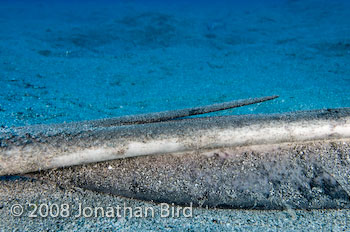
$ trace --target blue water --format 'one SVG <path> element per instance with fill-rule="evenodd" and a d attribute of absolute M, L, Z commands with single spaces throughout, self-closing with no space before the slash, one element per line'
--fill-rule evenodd
<path fill-rule="evenodd" d="M 138 0 L 110 1 L 92 1 L 0 0 L 0 127 L 18 126 L 32 124 L 65 122 L 109 117 L 191 107 L 238 99 L 271 95 L 280 95 L 278 99 L 265 103 L 215 113 L 213 115 L 272 113 L 323 108 L 350 107 L 350 0 L 298 0 L 184 1 L 142 1 Z M 322 225 L 333 224 L 335 229 L 348 224 L 348 212 L 310 211 L 296 214 L 268 212 L 222 211 L 202 211 L 204 215 L 199 215 L 182 227 L 197 223 L 193 228 L 198 228 L 203 224 L 212 228 L 245 230 L 249 228 L 277 230 L 290 222 L 297 228 L 309 227 L 318 228 Z M 161 227 L 173 223 L 177 229 L 183 225 L 177 221 L 151 221 L 147 220 L 138 221 L 140 229 L 144 225 Z M 22 177 L 2 177 L 0 181 L 21 180 Z M 224 224 L 209 223 L 215 218 L 215 222 L 227 221 L 233 224 L 228 227 Z M 315 222 L 315 225 L 306 225 L 304 221 Z M 253 219 L 256 212 L 256 217 L 267 225 Z"/>
<path fill-rule="evenodd" d="M 299 0 L 251 1 L 61 1 L 0 1 L 0 7 L 0 126 L 16 126 L 29 124 L 73 121 L 142 113 L 196 106 L 237 99 L 270 95 L 280 95 L 279 99 L 267 103 L 216 113 L 217 115 L 232 114 L 271 113 L 321 108 L 350 107 L 349 87 L 350 83 L 350 1 Z"/>

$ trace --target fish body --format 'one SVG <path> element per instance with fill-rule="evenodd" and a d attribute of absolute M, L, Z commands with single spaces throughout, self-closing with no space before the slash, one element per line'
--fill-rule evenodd
<path fill-rule="evenodd" d="M 350 208 L 350 108 L 340 108 L 294 112 L 281 114 L 227 116 L 177 119 L 149 123 L 111 124 L 101 126 L 97 123 L 59 124 L 6 129 L 1 132 L 0 161 L 0 175 L 5 175 L 49 170 L 26 175 L 39 179 L 51 181 L 64 185 L 68 184 L 96 191 L 145 200 L 176 203 L 176 204 L 231 208 L 260 209 L 273 209 L 296 208 L 305 209 Z"/>

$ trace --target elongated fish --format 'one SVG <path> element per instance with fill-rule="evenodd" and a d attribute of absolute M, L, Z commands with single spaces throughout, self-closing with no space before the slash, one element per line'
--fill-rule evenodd
<path fill-rule="evenodd" d="M 66 168 L 44 171 L 26 175 L 39 179 L 53 181 L 63 186 L 68 184 L 91 190 L 145 200 L 174 203 L 182 205 L 192 204 L 200 206 L 253 209 L 309 209 L 350 208 L 350 108 L 340 108 L 294 112 L 282 114 L 229 116 L 168 120 L 190 115 L 191 110 L 185 110 L 186 113 L 162 121 L 162 117 L 150 123 L 138 119 L 129 123 L 119 123 L 119 119 L 111 123 L 101 124 L 93 122 L 15 128 L 3 130 L 1 137 L 0 164 L 0 174 L 4 175 L 62 167 Z M 253 103 L 257 99 L 248 101 Z M 117 158 L 134 157 L 127 159 Z"/>
<path fill-rule="evenodd" d="M 196 147 L 190 147 L 186 148 L 182 147 L 181 142 L 175 142 L 176 136 L 172 138 L 171 131 L 165 132 L 171 137 L 165 138 L 158 137 L 163 129 L 163 124 L 153 124 L 152 129 L 144 127 L 144 124 L 165 121 L 183 117 L 207 113 L 259 103 L 277 98 L 277 96 L 266 97 L 240 100 L 193 108 L 171 111 L 137 115 L 126 116 L 114 118 L 68 123 L 45 125 L 37 125 L 0 130 L 0 175 L 16 174 L 47 169 L 122 158 L 135 156 L 182 151 Z M 172 130 L 165 125 L 164 130 Z M 158 130 L 157 134 L 153 133 Z"/>

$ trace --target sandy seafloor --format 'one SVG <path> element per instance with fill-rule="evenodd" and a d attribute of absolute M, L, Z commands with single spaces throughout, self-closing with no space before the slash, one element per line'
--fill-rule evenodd
<path fill-rule="evenodd" d="M 84 1 L 9 1 L 1 0 L 0 7 L 0 127 L 6 127 L 42 123 L 68 122 L 150 112 L 196 106 L 236 99 L 269 95 L 280 95 L 279 99 L 266 103 L 216 113 L 213 115 L 282 112 L 322 108 L 350 107 L 350 1 L 338 1 L 314 0 L 236 1 Z M 60 202 L 63 196 L 88 202 L 121 203 L 126 199 L 86 191 L 82 193 L 61 192 L 52 185 L 44 188 L 38 183 L 20 180 L 1 180 L 0 230 L 11 230 L 17 227 L 63 229 L 93 228 L 97 230 L 106 227 L 129 230 L 228 230 L 280 230 L 284 227 L 287 231 L 324 230 L 350 230 L 350 212 L 345 210 L 319 211 L 279 211 L 195 210 L 194 218 L 114 219 L 66 219 L 34 220 L 27 218 L 14 218 L 8 214 L 9 204 L 34 198 Z M 133 205 L 144 204 L 137 201 L 126 201 Z M 15 191 L 8 200 L 10 189 Z"/>

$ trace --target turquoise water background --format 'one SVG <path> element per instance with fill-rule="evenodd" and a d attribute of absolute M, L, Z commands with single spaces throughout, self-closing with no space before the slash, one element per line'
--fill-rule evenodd
<path fill-rule="evenodd" d="M 228 111 L 219 112 L 215 115 L 232 114 L 269 113 L 321 108 L 350 107 L 349 87 L 350 83 L 350 1 L 299 0 L 251 1 L 150 1 L 0 1 L 0 126 L 6 127 L 40 123 L 49 123 L 84 120 L 191 107 L 237 99 L 270 95 L 281 95 L 278 100 Z"/>
<path fill-rule="evenodd" d="M 268 102 L 210 114 L 213 115 L 275 113 L 323 108 L 350 107 L 350 0 L 310 0 L 184 1 L 157 1 L 125 0 L 121 1 L 93 0 L 80 1 L 10 0 L 0 0 L 0 129 L 4 127 L 77 121 L 192 107 L 244 98 L 279 95 L 278 99 Z M 191 219 L 146 219 L 99 220 L 97 224 L 93 220 L 67 221 L 59 225 L 59 220 L 52 223 L 58 228 L 100 229 L 109 226 L 124 230 L 144 231 L 148 230 L 179 231 L 300 231 L 345 230 L 349 228 L 350 216 L 349 210 L 277 211 L 214 210 L 198 209 L 199 214 Z M 15 225 L 36 227 L 36 221 L 13 217 Z M 110 199 L 117 201 L 107 194 L 99 194 L 95 199 Z M 44 221 L 37 224 L 39 228 L 47 226 Z M 58 191 L 51 200 L 61 196 Z"/>

